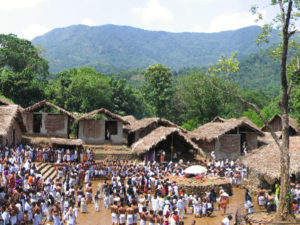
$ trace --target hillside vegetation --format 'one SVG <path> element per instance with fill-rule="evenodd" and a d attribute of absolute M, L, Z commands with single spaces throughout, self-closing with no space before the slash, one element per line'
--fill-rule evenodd
<path fill-rule="evenodd" d="M 127 70 L 142 69 L 158 63 L 163 64 L 169 67 L 173 70 L 177 70 L 186 67 L 202 66 L 216 63 L 221 54 L 229 55 L 234 51 L 239 51 L 239 60 L 252 53 L 257 52 L 259 48 L 256 45 L 255 40 L 261 28 L 257 26 L 252 26 L 232 31 L 227 31 L 216 33 L 174 33 L 159 31 L 151 31 L 125 26 L 108 25 L 92 27 L 81 25 L 75 25 L 64 28 L 58 28 L 51 31 L 42 36 L 33 39 L 33 44 L 43 49 L 41 56 L 49 61 L 50 68 L 50 72 L 58 72 L 65 69 L 84 66 L 93 68 L 102 73 L 112 73 Z M 275 42 L 274 38 L 271 42 Z"/>

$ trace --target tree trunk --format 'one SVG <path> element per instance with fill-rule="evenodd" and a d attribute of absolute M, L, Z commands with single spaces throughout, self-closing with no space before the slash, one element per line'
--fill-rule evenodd
<path fill-rule="evenodd" d="M 279 1 L 280 6 L 281 10 L 281 17 L 283 27 L 282 32 L 282 36 L 283 40 L 282 44 L 281 67 L 281 80 L 282 96 L 280 104 L 282 115 L 282 142 L 280 150 L 280 187 L 280 191 L 279 204 L 276 215 L 275 219 L 282 221 L 290 220 L 294 220 L 292 209 L 291 211 L 292 199 L 290 196 L 290 172 L 289 174 L 290 166 L 289 143 L 289 121 L 288 108 L 289 98 L 288 91 L 287 76 L 286 71 L 288 50 L 289 38 L 289 29 L 288 31 L 293 0 L 290 0 L 288 7 L 287 12 L 285 13 L 282 1 Z"/>

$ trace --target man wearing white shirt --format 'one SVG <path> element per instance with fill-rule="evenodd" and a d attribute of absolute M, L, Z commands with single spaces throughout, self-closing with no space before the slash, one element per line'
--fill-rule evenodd
<path fill-rule="evenodd" d="M 228 217 L 224 218 L 222 221 L 221 225 L 230 225 L 230 221 L 232 218 L 231 214 L 230 216 L 229 214 Z"/>

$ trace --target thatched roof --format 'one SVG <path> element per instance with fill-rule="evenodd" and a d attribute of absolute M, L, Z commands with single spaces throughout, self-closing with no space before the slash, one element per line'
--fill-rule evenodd
<path fill-rule="evenodd" d="M 255 150 L 243 157 L 240 161 L 243 164 L 248 168 L 260 175 L 268 177 L 272 179 L 279 178 L 280 176 L 280 151 L 274 141 L 270 144 L 262 147 L 257 150 Z M 294 173 L 300 172 L 300 136 L 290 137 L 290 170 L 291 174 Z"/>
<path fill-rule="evenodd" d="M 62 145 L 77 146 L 81 146 L 85 143 L 80 139 L 73 139 L 57 138 L 50 138 L 50 141 L 51 145 Z"/>
<path fill-rule="evenodd" d="M 253 126 L 247 122 L 243 119 L 224 119 L 219 122 L 210 122 L 201 126 L 193 131 L 189 133 L 189 137 L 193 140 L 198 141 L 205 141 L 210 142 L 227 133 L 239 127 L 239 128 L 244 127 L 251 130 L 261 136 L 264 136 L 264 133 L 259 129 L 255 126 Z"/>
<path fill-rule="evenodd" d="M 178 129 L 185 133 L 187 133 L 188 132 L 184 129 L 168 120 L 160 118 L 145 118 L 141 120 L 139 120 L 131 124 L 129 130 L 130 130 L 129 133 L 140 131 L 140 130 L 145 129 L 152 126 L 156 128 L 160 126 L 167 127 L 173 127 Z"/>
<path fill-rule="evenodd" d="M 123 116 L 122 118 L 123 120 L 128 122 L 128 124 L 127 124 L 122 128 L 129 130 L 132 124 L 133 124 L 138 121 L 136 119 L 134 116 L 130 115 L 126 116 Z"/>
<path fill-rule="evenodd" d="M 0 105 L 13 105 L 13 103 L 12 103 L 7 100 L 3 98 L 0 98 Z"/>
<path fill-rule="evenodd" d="M 0 106 L 0 134 L 1 136 L 5 136 L 9 133 L 6 133 L 9 131 L 15 120 L 18 122 L 20 127 L 23 132 L 26 132 L 26 127 L 23 121 L 22 115 L 20 109 L 21 108 L 17 105 L 8 105 L 6 106 Z"/>
<path fill-rule="evenodd" d="M 77 117 L 77 121 L 82 121 L 80 120 L 88 119 L 88 118 L 93 116 L 94 115 L 99 114 L 103 114 L 113 119 L 121 122 L 125 124 L 127 124 L 129 123 L 120 116 L 109 111 L 109 110 L 102 108 L 98 109 L 97 109 L 85 114 L 78 118 Z"/>
<path fill-rule="evenodd" d="M 76 116 L 72 113 L 58 106 L 44 100 L 42 101 L 41 101 L 32 105 L 33 106 L 28 107 L 24 109 L 24 112 L 33 112 L 41 109 L 46 106 L 47 106 L 51 107 L 55 109 L 61 113 L 66 115 L 71 118 L 75 120 L 76 118 Z"/>
<path fill-rule="evenodd" d="M 298 125 L 296 120 L 290 117 L 289 118 L 289 126 L 294 129 L 297 133 L 300 133 L 300 127 Z M 276 119 L 280 119 L 281 122 L 281 115 L 277 114 L 275 115 L 267 122 L 271 123 Z M 264 125 L 261 129 L 261 130 L 266 131 L 267 131 L 267 127 L 265 126 Z"/>
<path fill-rule="evenodd" d="M 132 145 L 132 151 L 139 155 L 140 155 L 150 150 L 156 146 L 161 142 L 165 140 L 166 140 L 169 135 L 175 134 L 181 137 L 191 148 L 192 149 L 199 150 L 197 151 L 202 152 L 202 150 L 195 145 L 185 134 L 180 131 L 180 129 L 172 127 L 158 127 L 150 133 L 144 137 L 140 139 Z"/>

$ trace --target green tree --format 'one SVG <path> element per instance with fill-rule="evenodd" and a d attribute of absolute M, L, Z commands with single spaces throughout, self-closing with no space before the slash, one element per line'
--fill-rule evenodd
<path fill-rule="evenodd" d="M 17 36 L 12 34 L 6 35 L 0 33 L 0 67 L 10 68 L 12 72 L 16 73 L 20 73 L 25 70 L 29 71 L 34 74 L 34 78 L 37 78 L 41 80 L 45 80 L 49 74 L 48 70 L 49 68 L 47 60 L 46 60 L 39 56 L 40 52 L 38 48 L 34 46 L 30 41 L 22 39 L 17 38 Z"/>
<path fill-rule="evenodd" d="M 46 80 L 48 75 L 48 62 L 39 56 L 39 50 L 35 47 L 34 47 L 30 41 L 17 38 L 16 36 L 11 34 L 9 35 L 0 34 L 0 77 L 1 91 L 4 96 L 11 98 L 14 102 L 23 106 L 27 106 L 44 98 L 44 89 L 47 82 Z"/>
<path fill-rule="evenodd" d="M 137 118 L 140 118 L 145 117 L 149 115 L 149 112 L 148 107 L 144 100 L 141 92 L 137 89 L 135 89 L 127 85 L 126 80 L 124 79 L 117 80 L 111 77 L 110 82 L 110 86 L 112 94 L 111 96 L 112 110 L 115 113 L 122 115 L 133 115 Z"/>
<path fill-rule="evenodd" d="M 169 110 L 169 104 L 172 98 L 173 94 L 173 77 L 171 72 L 169 68 L 161 64 L 158 64 L 153 66 L 149 66 L 144 74 L 146 82 L 146 85 L 143 86 L 143 93 L 146 99 L 149 103 L 153 109 L 155 115 L 159 117 L 167 117 Z"/>
<path fill-rule="evenodd" d="M 106 108 L 111 109 L 111 95 L 112 95 L 109 83 L 109 79 L 104 75 L 99 73 L 93 69 L 84 67 L 82 68 L 75 68 L 63 71 L 59 73 L 58 78 L 54 82 L 49 85 L 47 92 L 48 99 L 58 105 L 68 110 L 75 112 L 81 112 L 83 113 L 91 111 L 98 108 Z"/>
<path fill-rule="evenodd" d="M 234 117 L 241 115 L 241 107 L 238 106 L 238 101 L 230 95 L 226 95 L 221 91 L 216 91 L 212 85 L 208 80 L 205 74 L 201 73 L 192 73 L 192 74 L 180 77 L 177 81 L 175 87 L 175 91 L 174 96 L 172 100 L 172 115 L 171 120 L 180 124 L 182 123 L 186 124 L 186 121 L 194 120 L 201 124 L 207 123 L 212 120 L 215 116 Z M 225 81 L 219 77 L 214 76 L 213 81 L 225 89 L 237 89 L 236 85 L 229 81 Z"/>

